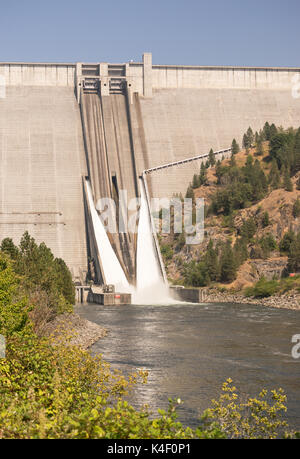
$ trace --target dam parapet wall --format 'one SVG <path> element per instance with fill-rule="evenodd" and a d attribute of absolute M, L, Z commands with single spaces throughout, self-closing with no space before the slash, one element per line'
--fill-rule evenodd
<path fill-rule="evenodd" d="M 296 77 L 300 79 L 300 68 L 276 67 L 209 66 L 167 65 L 152 64 L 152 53 L 144 53 L 142 62 L 110 63 L 101 62 L 97 63 L 50 63 L 0 62 L 0 75 L 5 78 L 5 85 L 10 86 L 67 86 L 76 88 L 79 96 L 78 86 L 85 80 L 94 79 L 99 82 L 102 95 L 109 95 L 110 89 L 117 80 L 125 80 L 131 93 L 136 93 L 147 98 L 151 98 L 154 90 L 167 89 L 235 88 L 240 89 L 291 89 Z"/>

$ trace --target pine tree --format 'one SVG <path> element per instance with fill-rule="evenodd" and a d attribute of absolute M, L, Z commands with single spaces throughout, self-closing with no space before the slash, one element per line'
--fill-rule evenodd
<path fill-rule="evenodd" d="M 284 189 L 289 192 L 292 192 L 293 190 L 293 185 L 290 176 L 290 170 L 288 166 L 287 167 L 283 167 L 284 171 L 283 172 L 283 179 Z"/>
<path fill-rule="evenodd" d="M 249 143 L 249 147 L 251 147 L 254 142 L 254 136 L 252 128 L 251 129 L 250 125 L 247 131 L 247 135 Z"/>
<path fill-rule="evenodd" d="M 226 282 L 231 282 L 235 279 L 237 270 L 237 266 L 233 251 L 230 242 L 228 241 L 226 245 L 223 248 L 220 259 L 220 271 L 221 281 Z"/>
<path fill-rule="evenodd" d="M 237 154 L 240 150 L 240 148 L 236 140 L 237 139 L 233 139 L 231 147 L 232 155 L 233 155 Z"/>
<path fill-rule="evenodd" d="M 204 259 L 208 274 L 211 281 L 217 281 L 219 272 L 218 267 L 218 258 L 216 250 L 213 247 L 213 243 L 211 238 L 207 247 L 206 253 L 204 257 Z"/>
<path fill-rule="evenodd" d="M 294 218 L 296 218 L 300 216 L 300 201 L 298 197 L 293 206 L 293 212 L 292 210 Z"/>
<path fill-rule="evenodd" d="M 194 174 L 192 184 L 192 188 L 195 189 L 199 187 L 200 185 L 200 179 L 198 174 Z"/>
<path fill-rule="evenodd" d="M 203 185 L 205 185 L 207 182 L 207 172 L 206 167 L 202 161 L 201 165 L 200 170 L 199 182 L 200 180 L 200 186 Z"/>
<path fill-rule="evenodd" d="M 238 238 L 235 243 L 233 251 L 234 251 L 234 255 L 236 262 L 237 265 L 239 266 L 247 260 L 249 255 L 248 252 L 247 246 L 247 242 L 242 238 Z"/>
<path fill-rule="evenodd" d="M 278 132 L 276 127 L 274 123 L 272 123 L 269 129 L 269 136 L 271 141 L 272 137 L 274 137 L 277 133 Z"/>
<path fill-rule="evenodd" d="M 247 150 L 249 149 L 250 145 L 250 144 L 247 134 L 244 134 L 243 139 L 243 148 Z"/>
<path fill-rule="evenodd" d="M 280 175 L 278 167 L 277 162 L 276 160 L 273 160 L 268 178 L 269 183 L 272 188 L 274 189 L 278 189 L 280 186 L 281 178 L 280 180 Z"/>
<path fill-rule="evenodd" d="M 300 129 L 299 127 L 295 136 L 294 151 L 294 171 L 295 173 L 299 171 L 300 169 Z"/>
<path fill-rule="evenodd" d="M 288 263 L 287 268 L 289 272 L 295 272 L 295 273 L 300 271 L 300 233 L 299 233 L 296 238 L 291 244 L 289 252 Z"/>
<path fill-rule="evenodd" d="M 187 189 L 186 193 L 185 198 L 189 199 L 193 199 L 194 201 L 194 192 L 191 184 L 190 184 Z"/>
<path fill-rule="evenodd" d="M 214 167 L 212 166 L 214 166 L 216 162 L 214 153 L 212 149 L 211 149 L 209 153 L 209 162 L 210 166 Z"/>
<path fill-rule="evenodd" d="M 262 156 L 264 153 L 263 144 L 261 140 L 259 139 L 257 143 L 257 149 L 256 147 L 257 153 L 258 156 Z"/>
<path fill-rule="evenodd" d="M 14 244 L 12 239 L 10 238 L 6 238 L 2 240 L 2 242 L 0 248 L 1 251 L 7 253 L 11 258 L 11 259 L 15 260 L 17 259 L 19 254 L 19 250 L 17 246 Z"/>
<path fill-rule="evenodd" d="M 268 122 L 266 122 L 263 129 L 264 136 L 266 141 L 269 141 L 271 137 L 270 136 L 270 126 Z"/>
<path fill-rule="evenodd" d="M 231 168 L 232 167 L 236 167 L 237 164 L 235 158 L 234 154 L 232 154 L 230 160 L 229 164 Z"/>

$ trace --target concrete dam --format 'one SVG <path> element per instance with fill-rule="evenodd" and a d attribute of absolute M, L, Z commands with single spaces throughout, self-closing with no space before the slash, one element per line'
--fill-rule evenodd
<path fill-rule="evenodd" d="M 71 270 L 77 284 L 86 284 L 87 274 L 97 284 L 109 283 L 103 264 L 103 242 L 99 242 L 101 229 L 95 230 L 96 206 L 103 197 L 115 200 L 118 219 L 130 218 L 131 210 L 117 208 L 120 195 L 126 189 L 128 201 L 141 196 L 141 188 L 149 203 L 149 197 L 170 197 L 176 193 L 184 193 L 195 172 L 199 170 L 204 155 L 212 148 L 220 156 L 230 154 L 230 147 L 233 137 L 241 143 L 243 134 L 250 125 L 254 131 L 261 129 L 266 121 L 286 128 L 300 126 L 300 99 L 297 92 L 300 79 L 300 68 L 217 67 L 153 65 L 151 53 L 144 53 L 142 61 L 118 64 L 98 63 L 0 63 L 0 238 L 11 237 L 17 244 L 26 229 L 39 243 L 43 241 L 51 248 L 55 256 L 63 258 Z M 135 285 L 138 277 L 137 259 L 138 233 L 132 228 L 123 232 L 109 232 L 106 237 L 113 251 L 109 258 L 115 257 L 129 284 Z M 155 237 L 153 243 L 162 277 L 166 276 Z"/>

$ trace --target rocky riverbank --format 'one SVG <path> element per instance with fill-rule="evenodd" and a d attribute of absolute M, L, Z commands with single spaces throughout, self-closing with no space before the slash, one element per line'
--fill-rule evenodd
<path fill-rule="evenodd" d="M 282 308 L 289 309 L 300 310 L 300 293 L 288 292 L 279 296 L 280 295 L 275 295 L 268 297 L 264 298 L 260 298 L 246 297 L 242 294 L 216 290 L 210 289 L 202 289 L 202 302 L 209 303 L 229 303 L 252 304 L 260 304 L 266 306 L 277 308 Z"/>
<path fill-rule="evenodd" d="M 78 314 L 72 313 L 68 314 L 66 313 L 58 316 L 53 320 L 47 324 L 44 330 L 44 335 L 50 337 L 54 344 L 62 343 L 79 346 L 84 349 L 88 349 L 89 347 L 107 334 L 107 330 L 104 328 L 79 316 Z"/>

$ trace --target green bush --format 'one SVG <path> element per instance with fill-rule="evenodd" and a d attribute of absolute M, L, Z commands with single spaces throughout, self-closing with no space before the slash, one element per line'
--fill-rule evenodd
<path fill-rule="evenodd" d="M 275 280 L 266 280 L 263 276 L 253 287 L 249 287 L 245 289 L 245 296 L 247 297 L 262 298 L 271 296 L 275 294 L 278 290 L 278 282 Z"/>
<path fill-rule="evenodd" d="M 160 249 L 161 249 L 161 253 L 165 262 L 167 262 L 171 260 L 174 254 L 174 252 L 172 248 L 169 244 L 161 244 Z"/>

